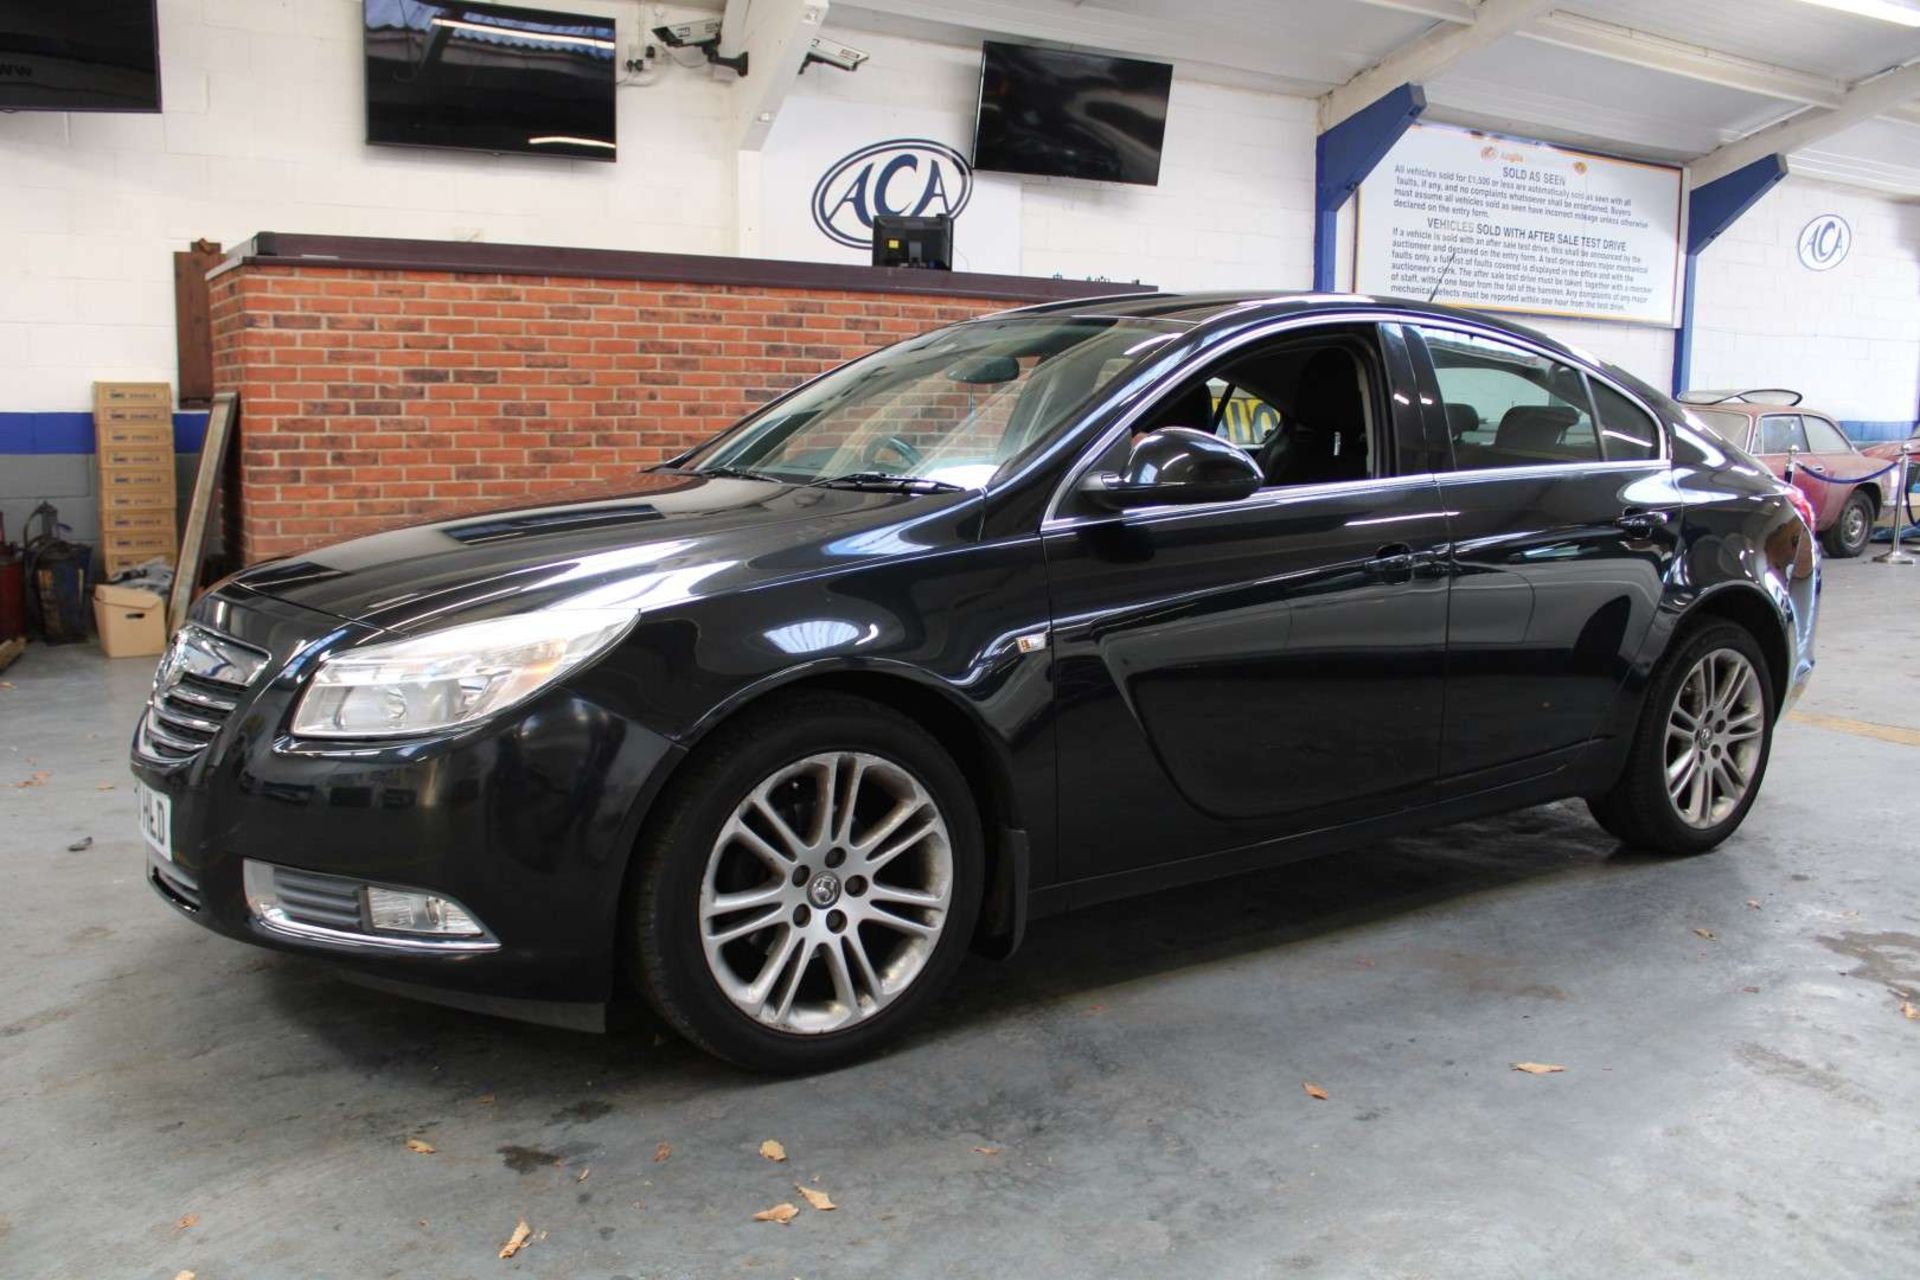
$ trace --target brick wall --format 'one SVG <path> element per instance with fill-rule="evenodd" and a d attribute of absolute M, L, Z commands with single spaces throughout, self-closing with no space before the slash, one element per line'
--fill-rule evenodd
<path fill-rule="evenodd" d="M 241 392 L 241 426 L 237 446 L 238 502 L 229 509 L 229 533 L 243 562 L 253 562 L 487 503 L 539 497 L 585 482 L 615 480 L 663 460 L 802 380 L 864 352 L 935 326 L 1014 304 L 1009 301 L 738 285 L 659 285 L 616 280 L 248 263 L 222 272 L 211 282 L 216 385 Z"/>

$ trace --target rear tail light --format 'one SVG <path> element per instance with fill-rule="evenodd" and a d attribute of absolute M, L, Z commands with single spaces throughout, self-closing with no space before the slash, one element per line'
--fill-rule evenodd
<path fill-rule="evenodd" d="M 1810 534 L 1816 531 L 1816 513 L 1807 495 L 1796 486 L 1787 485 L 1787 495 L 1795 511 L 1801 518 Z"/>

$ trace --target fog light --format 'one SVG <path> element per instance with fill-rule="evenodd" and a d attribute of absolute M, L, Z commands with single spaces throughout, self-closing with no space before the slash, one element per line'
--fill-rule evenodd
<path fill-rule="evenodd" d="M 365 890 L 368 919 L 373 929 L 385 932 L 447 936 L 479 936 L 483 931 L 460 905 L 450 900 L 430 895 L 369 886 Z"/>

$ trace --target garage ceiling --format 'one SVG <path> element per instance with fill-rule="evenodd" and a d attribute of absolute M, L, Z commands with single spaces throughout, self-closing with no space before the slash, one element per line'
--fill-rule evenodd
<path fill-rule="evenodd" d="M 1920 60 L 1920 27 L 1845 10 L 1864 6 L 1911 13 L 1920 25 L 1920 0 L 1586 0 L 1563 7 L 1541 6 L 1512 31 L 1458 57 L 1427 78 L 1428 119 L 1535 136 L 1665 161 L 1688 161 L 1800 113 L 1830 111 L 1855 84 Z M 1323 95 L 1420 41 L 1471 27 L 1478 17 L 1522 7 L 1513 0 L 998 0 L 839 0 L 831 6 L 830 25 L 965 43 L 991 37 L 1064 44 L 1171 61 L 1196 78 L 1309 95 Z M 1909 102 L 1795 151 L 1793 171 L 1920 199 L 1920 102 Z"/>

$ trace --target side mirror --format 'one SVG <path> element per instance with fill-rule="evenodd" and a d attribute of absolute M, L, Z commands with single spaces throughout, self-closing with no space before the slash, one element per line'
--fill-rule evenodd
<path fill-rule="evenodd" d="M 1189 428 L 1168 426 L 1135 440 L 1123 472 L 1091 472 L 1076 487 L 1093 504 L 1113 511 L 1149 505 L 1233 501 L 1247 498 L 1265 483 L 1261 469 L 1243 449 L 1219 437 Z"/>

